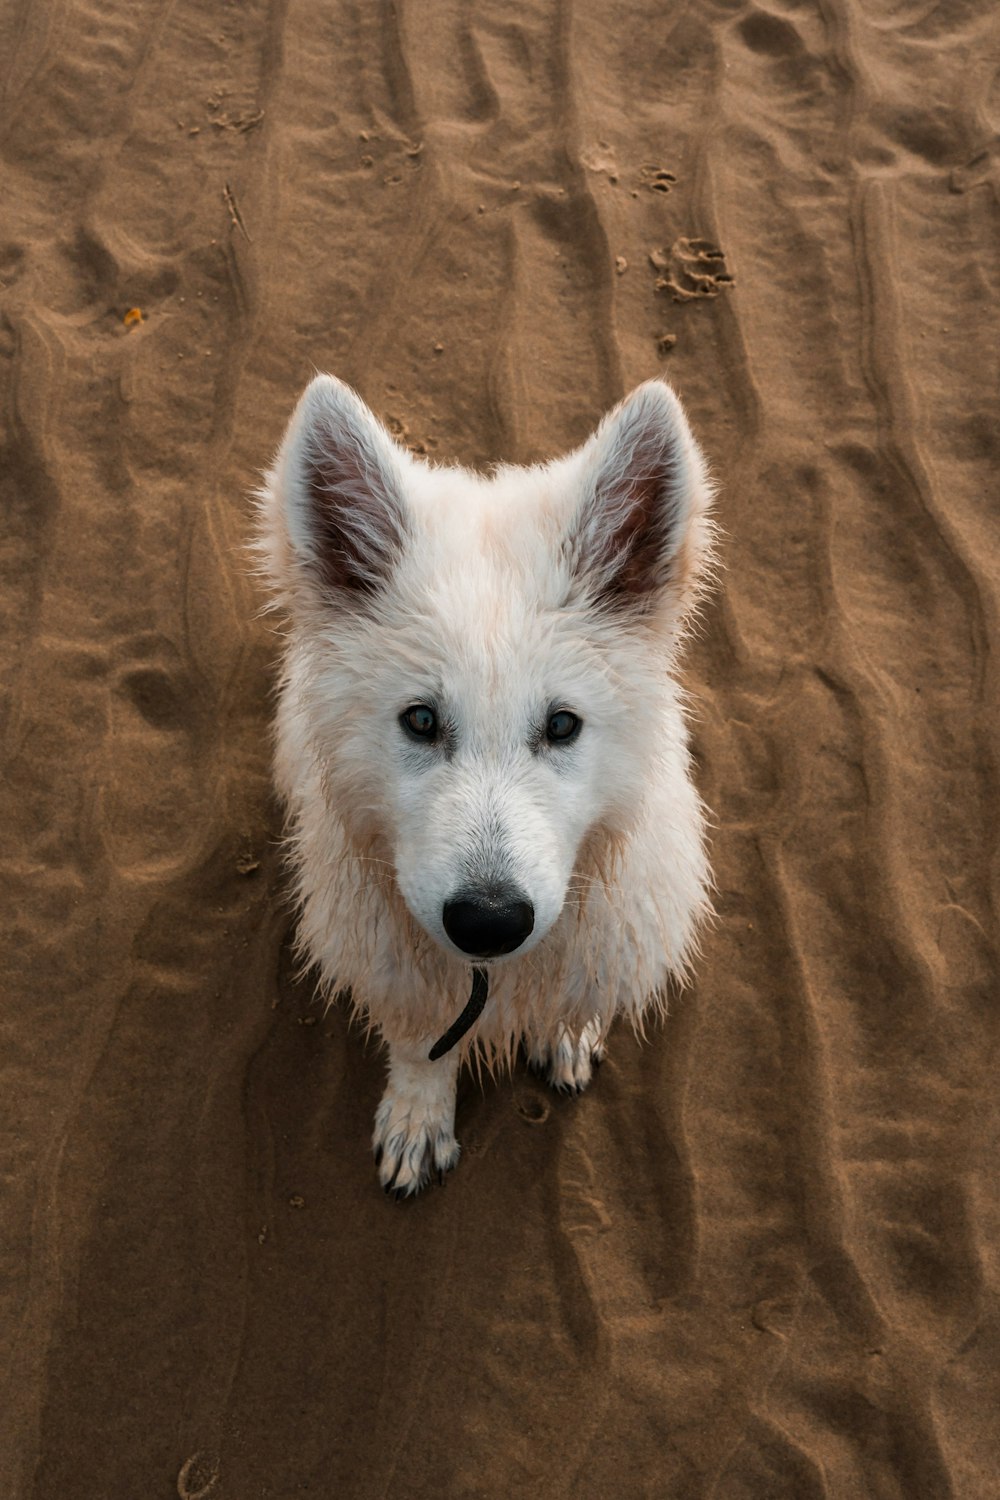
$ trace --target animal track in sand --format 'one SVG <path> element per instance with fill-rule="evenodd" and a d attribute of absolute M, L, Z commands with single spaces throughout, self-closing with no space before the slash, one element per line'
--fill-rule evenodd
<path fill-rule="evenodd" d="M 532 1125 L 542 1124 L 548 1119 L 550 1112 L 550 1103 L 534 1091 L 524 1088 L 516 1091 L 514 1097 L 514 1103 L 516 1111 L 525 1122 Z"/>
<path fill-rule="evenodd" d="M 183 1465 L 178 1475 L 176 1486 L 178 1496 L 183 1500 L 205 1500 L 214 1491 L 220 1476 L 219 1464 L 217 1458 L 199 1452 L 192 1455 Z"/>
<path fill-rule="evenodd" d="M 419 456 L 425 456 L 431 450 L 437 446 L 437 440 L 431 437 L 422 440 L 414 437 L 405 421 L 395 415 L 388 415 L 385 420 L 387 427 L 396 439 L 411 452 Z M 443 352 L 443 346 L 435 345 L 435 353 Z"/>
<path fill-rule="evenodd" d="M 20 277 L 25 265 L 25 252 L 23 246 L 17 243 L 11 242 L 0 246 L 0 288 L 9 288 Z"/>
<path fill-rule="evenodd" d="M 647 189 L 664 195 L 668 194 L 677 181 L 676 175 L 664 168 L 654 165 L 644 165 L 640 171 L 640 180 Z"/>
<path fill-rule="evenodd" d="M 155 728 L 172 729 L 183 727 L 185 721 L 184 702 L 187 695 L 178 691 L 169 674 L 156 668 L 140 668 L 130 672 L 122 680 L 122 686 L 136 708 L 145 720 Z"/>
<path fill-rule="evenodd" d="M 712 242 L 704 239 L 679 237 L 668 251 L 664 249 L 650 251 L 649 258 L 653 268 L 662 273 L 656 280 L 656 290 L 668 290 L 675 302 L 685 302 L 715 297 L 722 291 L 733 284 L 733 278 L 726 268 L 724 252 Z"/>
<path fill-rule="evenodd" d="M 593 173 L 606 176 L 611 185 L 618 185 L 622 172 L 607 141 L 598 141 L 592 146 L 581 152 L 580 159 L 584 166 Z M 657 164 L 647 163 L 639 168 L 637 184 L 632 178 L 633 187 L 632 196 L 637 198 L 639 187 L 664 195 L 668 195 L 678 179 L 673 172 Z"/>
<path fill-rule="evenodd" d="M 139 631 L 120 640 L 121 664 L 113 683 L 102 795 L 104 840 L 110 857 L 118 870 L 134 878 L 166 875 L 187 865 L 196 835 L 190 809 L 197 789 L 196 748 L 200 697 L 197 678 L 168 641 L 153 632 Z"/>

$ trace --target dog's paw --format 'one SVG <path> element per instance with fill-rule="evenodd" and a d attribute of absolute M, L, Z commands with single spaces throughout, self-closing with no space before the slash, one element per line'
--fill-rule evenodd
<path fill-rule="evenodd" d="M 565 1028 L 555 1042 L 547 1040 L 528 1040 L 527 1053 L 529 1067 L 560 1093 L 580 1094 L 591 1082 L 594 1070 L 603 1059 L 605 1052 L 600 1023 L 596 1020 L 588 1023 L 577 1039 Z"/>
<path fill-rule="evenodd" d="M 376 1114 L 373 1145 L 380 1183 L 385 1191 L 399 1199 L 415 1195 L 435 1176 L 440 1180 L 457 1165 L 461 1148 L 455 1137 L 452 1121 L 427 1108 L 427 1104 L 390 1093 L 385 1095 Z"/>

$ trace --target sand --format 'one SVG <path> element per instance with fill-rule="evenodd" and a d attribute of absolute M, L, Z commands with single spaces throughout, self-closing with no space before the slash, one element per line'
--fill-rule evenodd
<path fill-rule="evenodd" d="M 253 1500 L 257 1497 L 667 1497 L 671 1500 L 987 1500 L 1000 1494 L 997 785 L 1000 46 L 993 0 L 774 0 L 762 5 L 435 0 L 431 3 L 16 0 L 0 12 L 0 372 L 2 379 L 3 1000 L 0 1057 L 0 1491 L 12 1500 Z M 378 1057 L 292 973 L 266 741 L 276 642 L 243 565 L 250 490 L 315 366 L 348 378 L 416 451 L 476 464 L 563 452 L 630 386 L 660 371 L 676 384 L 719 477 L 727 575 L 691 658 L 700 784 L 714 809 L 720 916 L 693 986 L 646 1048 L 621 1033 L 591 1094 L 562 1103 L 528 1075 L 459 1097 L 463 1165 L 446 1186 L 403 1208 L 378 1193 L 367 1143 L 382 1076 Z"/>

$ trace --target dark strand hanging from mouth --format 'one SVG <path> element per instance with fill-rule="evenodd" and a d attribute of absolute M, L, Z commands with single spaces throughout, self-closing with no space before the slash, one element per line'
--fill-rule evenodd
<path fill-rule="evenodd" d="M 489 981 L 487 969 L 481 968 L 474 968 L 473 973 L 471 995 L 465 1007 L 459 1016 L 429 1051 L 428 1058 L 432 1062 L 437 1060 L 451 1050 L 473 1025 L 479 1017 L 487 1001 Z"/>

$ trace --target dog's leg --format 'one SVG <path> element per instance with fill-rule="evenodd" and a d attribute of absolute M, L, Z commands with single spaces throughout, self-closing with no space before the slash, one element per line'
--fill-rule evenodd
<path fill-rule="evenodd" d="M 554 1039 L 527 1036 L 526 1041 L 528 1063 L 532 1070 L 546 1079 L 553 1088 L 564 1093 L 581 1093 L 592 1080 L 593 1070 L 603 1059 L 605 1051 L 600 1018 L 596 1017 L 586 1024 L 578 1039 L 565 1027 L 560 1028 Z"/>
<path fill-rule="evenodd" d="M 461 1150 L 454 1133 L 454 1122 L 458 1063 L 455 1053 L 432 1063 L 426 1060 L 433 1038 L 421 1046 L 390 1044 L 388 1085 L 375 1117 L 373 1147 L 382 1187 L 400 1199 L 415 1194 L 437 1173 L 439 1179 L 457 1164 Z"/>

